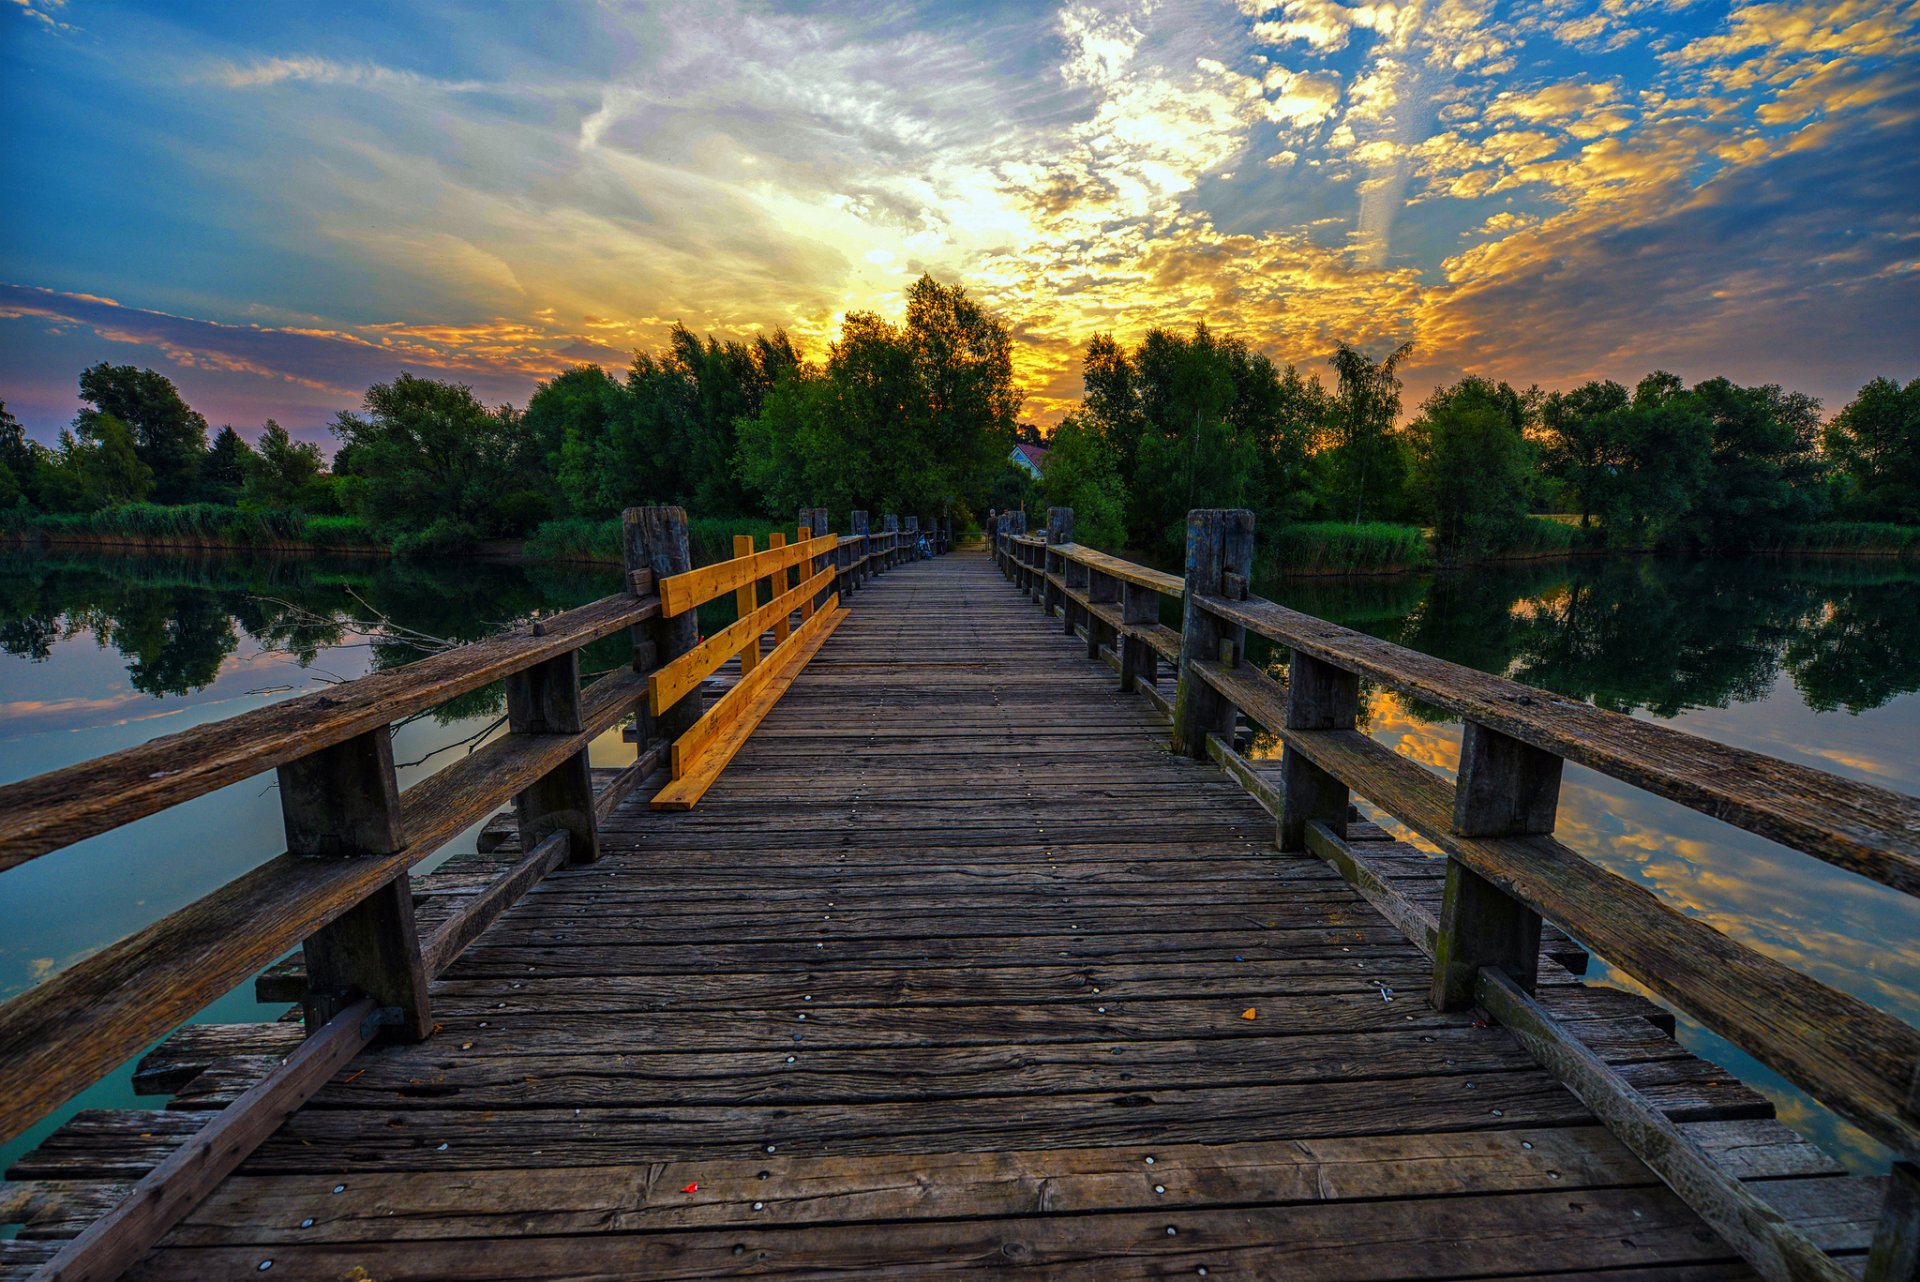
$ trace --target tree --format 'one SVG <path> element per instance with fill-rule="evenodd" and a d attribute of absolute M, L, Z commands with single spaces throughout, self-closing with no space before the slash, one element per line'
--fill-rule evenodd
<path fill-rule="evenodd" d="M 1920 378 L 1901 386 L 1895 379 L 1878 378 L 1866 384 L 1825 429 L 1825 446 L 1828 457 L 1845 479 L 1848 490 L 1842 502 L 1851 516 L 1920 525 Z"/>
<path fill-rule="evenodd" d="M 1394 431 L 1400 408 L 1399 366 L 1411 353 L 1414 345 L 1408 341 L 1377 361 L 1347 344 L 1341 344 L 1330 361 L 1338 377 L 1330 411 L 1328 463 L 1331 502 L 1336 515 L 1351 511 L 1354 523 L 1362 521 L 1370 504 L 1377 511 L 1395 512 L 1400 503 L 1405 471 L 1404 457 Z"/>
<path fill-rule="evenodd" d="M 189 407 L 169 379 L 150 369 L 137 369 L 131 365 L 115 366 L 103 362 L 83 370 L 79 378 L 79 398 L 88 404 L 76 420 L 75 428 L 84 428 L 100 415 L 112 415 L 131 430 L 140 461 L 152 471 L 154 500 L 163 503 L 186 503 L 194 497 L 202 457 L 207 449 L 207 422 L 203 416 Z"/>
<path fill-rule="evenodd" d="M 223 504 L 236 503 L 246 482 L 248 462 L 254 458 L 254 451 L 231 426 L 227 424 L 216 434 L 200 469 L 201 498 L 205 501 Z"/>
<path fill-rule="evenodd" d="M 1562 482 L 1578 503 L 1582 529 L 1589 529 L 1593 514 L 1604 504 L 1607 488 L 1625 461 L 1620 454 L 1621 432 L 1620 415 L 1630 403 L 1629 390 L 1616 382 L 1593 380 L 1568 392 L 1549 394 L 1541 410 L 1544 435 L 1543 463 L 1549 474 Z"/>
<path fill-rule="evenodd" d="M 1436 547 L 1443 557 L 1454 558 L 1506 546 L 1526 520 L 1532 451 L 1524 435 L 1533 407 L 1508 385 L 1470 376 L 1450 387 L 1438 389 L 1428 397 L 1408 430 L 1412 459 L 1411 489 L 1433 528 Z"/>
<path fill-rule="evenodd" d="M 1770 543 L 1790 525 L 1814 519 L 1822 514 L 1824 493 L 1819 484 L 1822 467 L 1815 448 L 1821 423 L 1817 399 L 1770 384 L 1758 387 L 1740 387 L 1721 377 L 1696 384 L 1688 394 L 1693 407 L 1709 424 L 1710 440 L 1704 468 L 1684 521 L 1676 523 L 1676 533 L 1687 542 L 1702 548 L 1747 548 Z"/>
<path fill-rule="evenodd" d="M 393 382 L 370 386 L 364 400 L 365 416 L 342 411 L 332 428 L 351 454 L 353 504 L 378 526 L 395 533 L 416 533 L 425 537 L 414 546 L 446 547 L 483 536 L 522 533 L 544 504 L 544 482 L 530 475 L 535 455 L 522 418 L 507 407 L 492 410 L 478 402 L 469 386 L 415 377 L 403 372 Z"/>
<path fill-rule="evenodd" d="M 1068 413 L 1055 428 L 1048 442 L 1040 488 L 1047 505 L 1071 507 L 1074 511 L 1074 537 L 1076 542 L 1114 552 L 1124 548 L 1127 495 L 1112 449 L 1082 414 Z"/>
<path fill-rule="evenodd" d="M 27 439 L 23 425 L 6 409 L 4 401 L 0 401 L 0 508 L 11 508 L 19 504 L 32 502 L 36 491 L 39 466 L 35 445 Z"/>
<path fill-rule="evenodd" d="M 783 516 L 802 504 L 932 513 L 951 500 L 983 508 L 1014 437 L 1020 400 L 1012 384 L 1010 335 L 1005 323 L 978 306 L 959 285 L 944 286 L 925 275 L 909 288 L 906 322 L 897 326 L 867 311 L 848 314 L 822 368 L 783 363 L 757 413 L 737 421 L 738 476 L 770 515 Z"/>
<path fill-rule="evenodd" d="M 1617 417 L 1620 466 L 1607 491 L 1606 521 L 1610 540 L 1638 546 L 1657 540 L 1664 531 L 1680 522 L 1687 514 L 1708 472 L 1713 426 L 1697 399 L 1690 396 L 1677 376 L 1659 370 L 1637 383 L 1629 406 Z"/>
<path fill-rule="evenodd" d="M 538 386 L 523 415 L 528 433 L 543 454 L 571 511 L 587 517 L 609 517 L 618 513 L 632 486 L 617 464 L 615 450 L 616 426 L 633 412 L 633 404 L 625 389 L 598 365 L 578 366 Z"/>
<path fill-rule="evenodd" d="M 52 511 L 87 512 L 144 500 L 154 491 L 153 472 L 139 459 L 131 430 L 112 413 L 95 413 L 84 418 L 77 430 L 63 430 L 57 450 L 41 473 L 42 502 Z"/>
<path fill-rule="evenodd" d="M 269 419 L 265 425 L 258 451 L 246 458 L 243 502 L 251 508 L 311 511 L 326 505 L 328 497 L 322 480 L 323 460 L 320 449 L 314 444 L 294 441 L 276 421 Z"/>

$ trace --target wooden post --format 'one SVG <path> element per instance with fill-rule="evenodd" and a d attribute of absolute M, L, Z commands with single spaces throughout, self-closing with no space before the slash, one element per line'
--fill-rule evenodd
<path fill-rule="evenodd" d="M 853 578 L 856 585 L 863 584 L 872 574 L 872 564 L 864 559 L 871 555 L 868 513 L 864 510 L 853 510 L 850 515 L 850 533 L 860 540 L 853 550 L 853 558 L 861 563 L 856 567 Z"/>
<path fill-rule="evenodd" d="M 900 524 L 898 514 L 889 514 L 883 515 L 883 530 L 889 536 L 885 563 L 888 569 L 898 565 L 901 559 L 899 534 Z"/>
<path fill-rule="evenodd" d="M 382 1038 L 403 1043 L 423 1041 L 431 1027 L 426 976 L 419 945 L 409 877 L 404 871 L 303 942 L 307 987 L 302 1006 L 309 1035 L 364 995 L 389 1012 Z M 382 726 L 279 767 L 277 775 L 289 852 L 307 858 L 333 859 L 391 855 L 406 846 L 388 726 Z"/>
<path fill-rule="evenodd" d="M 1118 602 L 1120 582 L 1109 575 L 1081 565 L 1080 572 L 1084 580 L 1089 601 L 1096 604 L 1112 605 Z M 1087 636 L 1087 658 L 1098 661 L 1100 647 L 1103 637 L 1118 649 L 1118 633 L 1091 611 L 1086 614 Z"/>
<path fill-rule="evenodd" d="M 781 573 L 774 589 L 777 594 L 806 581 L 812 572 L 813 559 L 809 558 Z M 796 541 L 803 544 L 812 538 L 812 508 L 800 508 Z M 810 596 L 803 596 L 798 603 L 798 612 L 802 623 L 811 618 L 815 610 L 815 598 Z"/>
<path fill-rule="evenodd" d="M 786 570 L 780 570 L 769 576 L 769 600 L 776 598 L 790 586 L 790 576 Z M 784 613 L 774 621 L 773 629 L 776 647 L 787 640 L 790 634 L 790 615 Z M 781 548 L 787 545 L 786 534 L 781 531 L 772 531 L 769 537 L 769 548 Z"/>
<path fill-rule="evenodd" d="M 1441 1011 L 1472 1007 L 1479 973 L 1482 966 L 1497 966 L 1523 990 L 1533 991 L 1537 977 L 1541 924 L 1538 914 L 1503 889 L 1473 872 L 1457 859 L 1449 857 L 1439 928 L 1435 938 L 1432 1004 Z M 1562 767 L 1561 758 L 1469 720 L 1464 726 L 1452 829 L 1460 835 L 1493 837 L 1549 834 L 1553 831 Z"/>
<path fill-rule="evenodd" d="M 1187 528 L 1183 623 L 1172 729 L 1172 750 L 1197 759 L 1207 758 L 1207 735 L 1214 732 L 1231 741 L 1236 709 L 1191 669 L 1195 661 L 1222 662 L 1224 645 L 1232 645 L 1230 662 L 1237 666 L 1244 652 L 1244 630 L 1223 621 L 1200 607 L 1200 597 L 1224 595 L 1227 575 L 1236 575 L 1243 581 L 1250 577 L 1254 546 L 1253 512 L 1245 509 L 1197 509 L 1188 513 Z"/>
<path fill-rule="evenodd" d="M 1120 687 L 1121 692 L 1132 692 L 1140 680 L 1151 686 L 1157 683 L 1158 654 L 1145 639 L 1129 634 L 1120 641 L 1122 661 Z M 1122 585 L 1122 620 L 1128 624 L 1156 624 L 1160 617 L 1160 594 L 1151 588 L 1132 583 Z"/>
<path fill-rule="evenodd" d="M 686 514 L 680 507 L 627 508 L 622 514 L 623 553 L 629 576 L 639 571 L 650 571 L 654 583 L 692 570 Z M 647 666 L 643 669 L 636 654 L 636 670 L 651 670 L 693 649 L 699 639 L 696 612 L 689 610 L 671 618 L 659 617 L 645 625 L 652 653 L 645 656 Z M 693 725 L 703 711 L 703 696 L 697 687 L 657 718 L 651 728 L 643 699 L 638 710 L 637 741 L 642 751 L 656 734 L 671 742 Z"/>
<path fill-rule="evenodd" d="M 1920 1277 L 1920 1162 L 1896 1157 L 1891 1166 L 1882 1213 L 1865 1267 L 1864 1282 L 1913 1282 Z M 1904 1109 L 1910 1117 L 1920 1117 L 1920 1064 L 1915 1064 Z"/>
<path fill-rule="evenodd" d="M 758 581 L 743 584 L 736 592 L 736 609 L 738 617 L 745 619 L 759 606 Z M 761 649 L 761 637 L 756 633 L 740 651 L 741 677 L 745 677 L 758 666 Z M 733 555 L 735 559 L 755 554 L 754 540 L 751 534 L 738 534 L 733 537 Z"/>
<path fill-rule="evenodd" d="M 829 534 L 827 510 L 823 507 L 811 508 L 811 536 L 818 539 Z M 810 576 L 816 575 L 827 568 L 830 554 L 823 553 L 810 559 L 801 572 Z M 824 608 L 832 593 L 832 588 L 824 587 L 816 591 L 812 599 L 813 610 L 817 611 Z"/>
<path fill-rule="evenodd" d="M 1282 753 L 1282 804 L 1277 836 L 1281 851 L 1305 850 L 1307 827 L 1314 822 L 1322 822 L 1344 838 L 1350 797 L 1345 785 L 1290 747 Z M 1358 680 L 1357 675 L 1294 650 L 1289 666 L 1285 728 L 1300 730 L 1351 730 L 1356 724 L 1358 705 Z"/>
<path fill-rule="evenodd" d="M 570 863 L 592 863 L 600 856 L 589 753 L 585 746 L 515 797 L 515 813 L 523 851 L 531 851 L 556 829 L 569 832 Z M 582 730 L 577 651 L 571 651 L 508 676 L 505 682 L 510 729 L 514 735 L 578 735 Z"/>
<path fill-rule="evenodd" d="M 1046 537 L 1047 548 L 1042 552 L 1040 580 L 1038 584 L 1043 612 L 1050 619 L 1056 606 L 1062 607 L 1066 633 L 1071 636 L 1073 629 L 1073 612 L 1062 588 L 1051 581 L 1054 576 L 1065 579 L 1065 558 L 1051 550 L 1054 546 L 1072 543 L 1073 512 L 1070 507 L 1055 506 L 1048 509 Z"/>

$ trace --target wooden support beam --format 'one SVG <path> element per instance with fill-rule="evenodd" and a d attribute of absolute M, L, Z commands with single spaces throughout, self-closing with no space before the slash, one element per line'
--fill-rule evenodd
<path fill-rule="evenodd" d="M 430 1026 L 426 976 L 420 955 L 408 878 L 403 874 L 381 886 L 303 941 L 309 986 L 303 1007 L 308 1028 L 316 1031 L 363 994 L 396 1014 L 385 1030 L 388 1039 L 401 1042 L 423 1040 Z M 382 727 L 279 767 L 277 776 L 290 855 L 320 860 L 377 858 L 401 851 L 407 845 L 388 729 Z"/>
<path fill-rule="evenodd" d="M 1316 822 L 1325 823 L 1334 834 L 1345 837 L 1350 795 L 1345 784 L 1288 745 L 1282 750 L 1282 809 L 1278 827 L 1278 845 L 1283 851 L 1305 850 L 1308 825 Z M 1290 660 L 1283 730 L 1346 730 L 1355 727 L 1358 709 L 1358 682 L 1354 674 L 1296 651 Z"/>
<path fill-rule="evenodd" d="M 1040 586 L 1043 611 L 1050 619 L 1055 607 L 1062 607 L 1065 634 L 1071 636 L 1075 630 L 1075 611 L 1064 596 L 1059 580 L 1064 582 L 1066 563 L 1065 558 L 1054 552 L 1053 548 L 1073 542 L 1073 508 L 1064 506 L 1049 507 L 1046 534 L 1047 548 L 1042 551 Z"/>
<path fill-rule="evenodd" d="M 1244 652 L 1244 630 L 1203 609 L 1198 598 L 1221 594 L 1225 574 L 1250 575 L 1254 546 L 1254 517 L 1247 509 L 1196 509 L 1187 516 L 1183 626 L 1171 738 L 1174 752 L 1198 759 L 1207 757 L 1206 737 L 1213 732 L 1232 739 L 1234 707 L 1192 670 L 1193 662 L 1223 660 L 1223 645 L 1232 645 L 1233 663 L 1238 663 Z"/>
<path fill-rule="evenodd" d="M 854 586 L 858 587 L 871 577 L 872 567 L 869 559 L 871 552 L 871 542 L 868 511 L 857 509 L 850 513 L 850 533 L 860 540 L 855 555 L 860 561 L 852 577 Z"/>
<path fill-rule="evenodd" d="M 1541 924 L 1538 912 L 1450 856 L 1435 954 L 1431 1001 L 1438 1010 L 1457 1010 L 1472 1006 L 1481 967 L 1497 967 L 1528 993 L 1536 983 Z M 1552 834 L 1562 766 L 1558 757 L 1470 721 L 1464 726 L 1453 822 L 1454 833 L 1468 837 L 1505 837 Z"/>
<path fill-rule="evenodd" d="M 1158 656 L 1147 640 L 1136 632 L 1130 631 L 1122 638 L 1121 692 L 1132 692 L 1142 680 L 1150 688 L 1157 682 Z M 1127 581 L 1122 587 L 1122 619 L 1129 624 L 1150 624 L 1159 622 L 1161 596 L 1155 589 Z"/>
<path fill-rule="evenodd" d="M 623 552 L 627 571 L 651 570 L 656 584 L 693 570 L 686 514 L 680 507 L 627 508 L 622 514 Z M 689 610 L 673 615 L 656 617 L 647 624 L 651 646 L 647 668 L 661 665 L 692 649 L 699 638 L 696 614 Z M 703 697 L 697 688 L 657 718 L 641 716 L 637 741 L 642 745 L 657 735 L 671 741 L 686 731 L 701 714 Z"/>
<path fill-rule="evenodd" d="M 531 850 L 554 831 L 563 830 L 569 833 L 571 861 L 582 864 L 595 862 L 601 855 L 588 749 L 583 746 L 515 797 L 515 813 L 523 849 Z M 583 731 L 577 652 L 571 652 L 508 677 L 506 684 L 510 733 L 519 736 L 577 736 Z"/>
<path fill-rule="evenodd" d="M 1720 1166 L 1614 1068 L 1572 1034 L 1501 969 L 1489 968 L 1478 975 L 1475 1000 L 1515 1036 L 1536 1060 L 1563 1083 L 1768 1282 L 1839 1282 L 1852 1276 L 1743 1183 Z"/>
<path fill-rule="evenodd" d="M 66 1244 L 34 1276 L 38 1282 L 111 1282 L 138 1263 L 171 1228 L 182 1220 L 322 1086 L 343 1068 L 372 1038 L 379 1016 L 373 999 L 362 998 L 341 1008 L 330 1021 L 301 1043 L 287 1059 L 186 1140 L 140 1180 L 119 1204 Z"/>
<path fill-rule="evenodd" d="M 1881 1217 L 1865 1268 L 1864 1282 L 1917 1282 L 1920 1278 L 1920 1160 L 1910 1155 L 1906 1159 L 1896 1158 L 1891 1168 Z M 1904 1111 L 1909 1119 L 1920 1118 L 1920 1062 L 1913 1067 Z"/>
<path fill-rule="evenodd" d="M 790 573 L 783 567 L 767 579 L 770 599 L 775 599 L 785 594 L 790 588 Z M 776 647 L 785 642 L 790 634 L 790 617 L 783 612 L 774 620 L 773 627 Z M 769 535 L 770 550 L 784 548 L 786 544 L 786 534 L 776 530 Z"/>
<path fill-rule="evenodd" d="M 738 619 L 748 619 L 759 607 L 759 581 L 751 581 L 740 586 L 736 591 L 736 611 Z M 761 634 L 755 631 L 738 650 L 743 677 L 751 673 L 759 661 Z M 735 559 L 755 553 L 753 535 L 738 534 L 733 537 L 733 554 Z"/>

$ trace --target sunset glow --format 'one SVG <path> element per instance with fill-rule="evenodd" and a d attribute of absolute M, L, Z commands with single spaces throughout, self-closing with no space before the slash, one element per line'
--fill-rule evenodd
<path fill-rule="evenodd" d="M 154 366 L 211 418 L 253 432 L 269 415 L 317 440 L 333 413 L 400 369 L 469 381 L 487 400 L 524 404 L 537 380 L 582 361 L 620 368 L 676 323 L 729 336 L 784 325 L 817 357 L 848 309 L 898 315 L 905 286 L 923 271 L 964 284 L 1013 323 L 1027 417 L 1050 424 L 1080 395 L 1078 352 L 1090 335 L 1207 322 L 1318 371 L 1336 342 L 1416 344 L 1409 393 L 1473 372 L 1556 388 L 1597 376 L 1631 381 L 1653 367 L 1798 387 L 1836 408 L 1868 378 L 1908 366 L 1920 343 L 1920 250 L 1910 208 L 1920 185 L 1920 4 L 1433 0 L 1351 5 L 1332 0 L 1124 0 L 1056 5 L 539 4 L 482 11 L 423 4 L 255 6 L 16 0 L 1 17 L 11 182 L 0 272 L 0 397 L 44 441 L 73 417 L 75 372 L 98 360 Z"/>

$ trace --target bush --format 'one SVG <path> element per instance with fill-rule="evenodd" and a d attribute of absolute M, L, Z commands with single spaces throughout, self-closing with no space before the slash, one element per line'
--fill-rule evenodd
<path fill-rule="evenodd" d="M 421 530 L 407 532 L 394 540 L 393 551 L 401 557 L 455 555 L 471 550 L 479 540 L 480 534 L 474 526 L 457 518 L 442 515 Z"/>
<path fill-rule="evenodd" d="M 623 554 L 619 519 L 568 518 L 543 522 L 525 544 L 526 556 L 545 560 L 623 563 Z M 690 550 L 693 565 L 701 566 L 733 558 L 733 537 L 739 534 L 753 534 L 757 550 L 768 546 L 768 535 L 775 530 L 785 531 L 790 541 L 797 535 L 797 524 L 778 523 L 759 517 L 692 517 L 688 518 Z"/>
<path fill-rule="evenodd" d="M 1387 573 L 1431 567 L 1435 559 L 1422 530 L 1415 526 L 1376 522 L 1361 523 L 1317 522 L 1284 525 L 1266 541 L 1262 573 L 1276 575 L 1339 573 Z"/>

